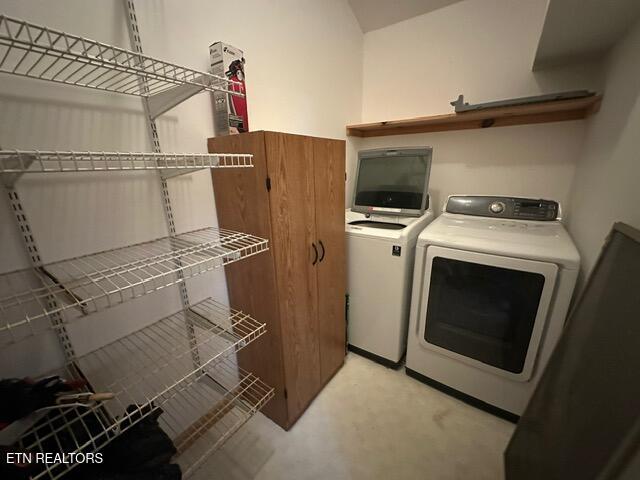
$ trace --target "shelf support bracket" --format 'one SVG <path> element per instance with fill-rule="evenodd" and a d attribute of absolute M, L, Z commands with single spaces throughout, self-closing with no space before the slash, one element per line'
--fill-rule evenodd
<path fill-rule="evenodd" d="M 147 100 L 148 104 L 150 118 L 154 119 L 191 97 L 202 91 L 206 87 L 197 85 L 184 84 L 159 93 L 149 96 Z M 205 82 L 204 76 L 197 77 L 196 83 Z"/>
<path fill-rule="evenodd" d="M 25 172 L 18 172 L 4 173 L 5 170 L 20 169 L 28 169 L 34 161 L 34 157 L 31 155 L 20 155 L 16 154 L 16 156 L 6 159 L 0 167 L 0 171 L 2 171 L 2 181 L 7 189 L 13 189 L 16 183 Z"/>
<path fill-rule="evenodd" d="M 12 211 L 23 240 L 27 254 L 34 269 L 41 269 L 43 263 L 30 225 L 19 196 L 18 192 L 12 187 L 6 188 Z M 76 354 L 65 326 L 64 319 L 60 312 L 48 314 L 51 325 L 57 335 L 65 357 L 68 362 L 74 361 Z M 54 311 L 58 308 L 57 299 L 51 294 L 46 297 L 47 310 Z M 40 280 L 42 280 L 39 275 L 35 276 Z"/>
<path fill-rule="evenodd" d="M 200 169 L 194 168 L 192 169 L 177 170 L 165 169 L 160 171 L 160 174 L 163 179 L 167 179 L 183 175 L 197 171 L 201 170 Z"/>

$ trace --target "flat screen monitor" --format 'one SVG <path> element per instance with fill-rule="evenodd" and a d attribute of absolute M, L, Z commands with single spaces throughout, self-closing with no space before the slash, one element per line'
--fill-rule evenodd
<path fill-rule="evenodd" d="M 393 215 L 420 216 L 428 206 L 428 186 L 432 154 L 432 149 L 428 147 L 413 147 L 411 148 L 381 149 L 360 151 L 358 155 L 358 169 L 352 211 Z"/>
<path fill-rule="evenodd" d="M 580 298 L 569 317 L 567 324 L 536 389 L 516 429 L 505 454 L 506 480 L 579 479 L 607 480 L 640 477 L 636 475 L 621 477 L 621 473 L 634 466 L 633 459 L 638 453 L 640 440 L 640 231 L 618 222 L 610 234 Z"/>

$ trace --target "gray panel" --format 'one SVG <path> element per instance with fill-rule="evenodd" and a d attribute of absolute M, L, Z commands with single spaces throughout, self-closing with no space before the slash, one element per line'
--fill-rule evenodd
<path fill-rule="evenodd" d="M 581 297 L 570 315 L 563 333 L 507 448 L 505 455 L 506 480 L 575 479 L 614 480 L 632 462 L 640 441 L 640 383 L 637 378 L 640 367 L 640 266 L 640 231 L 618 222 L 609 236 Z"/>
<path fill-rule="evenodd" d="M 559 207 L 557 202 L 549 200 L 513 197 L 489 196 L 475 196 L 457 195 L 449 197 L 446 206 L 446 212 L 451 213 L 468 215 L 509 219 L 549 221 L 555 220 L 558 216 Z"/>

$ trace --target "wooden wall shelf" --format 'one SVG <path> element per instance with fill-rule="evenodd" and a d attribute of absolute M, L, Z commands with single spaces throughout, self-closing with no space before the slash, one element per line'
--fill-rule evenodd
<path fill-rule="evenodd" d="M 483 110 L 448 114 L 372 123 L 352 125 L 346 126 L 347 136 L 369 137 L 434 132 L 507 126 L 565 121 L 583 119 L 597 112 L 600 107 L 602 95 L 595 95 L 590 97 L 566 100 L 553 101 L 535 104 L 501 107 Z"/>

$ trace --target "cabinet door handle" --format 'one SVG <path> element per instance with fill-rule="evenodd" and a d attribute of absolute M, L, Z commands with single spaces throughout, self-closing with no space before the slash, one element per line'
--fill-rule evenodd
<path fill-rule="evenodd" d="M 312 263 L 312 265 L 315 265 L 318 261 L 318 251 L 316 246 L 315 243 L 312 242 L 312 246 L 314 251 L 315 257 Z"/>
<path fill-rule="evenodd" d="M 320 259 L 319 257 L 319 262 L 322 262 L 325 256 L 325 248 L 322 241 L 320 239 L 319 241 L 319 245 L 321 248 L 322 249 Z"/>

